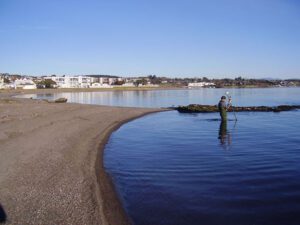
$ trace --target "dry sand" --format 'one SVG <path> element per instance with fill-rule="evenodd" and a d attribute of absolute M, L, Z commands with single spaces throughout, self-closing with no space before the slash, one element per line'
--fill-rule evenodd
<path fill-rule="evenodd" d="M 122 123 L 149 113 L 162 110 L 152 109 L 111 107 L 73 104 L 51 104 L 40 100 L 20 99 L 14 99 L 10 98 L 11 93 L 1 93 L 0 98 L 0 202 L 7 216 L 6 224 L 78 224 L 82 225 L 103 224 L 128 224 L 128 220 L 121 206 L 109 177 L 104 171 L 102 158 L 103 154 L 103 148 L 111 132 L 119 127 Z"/>

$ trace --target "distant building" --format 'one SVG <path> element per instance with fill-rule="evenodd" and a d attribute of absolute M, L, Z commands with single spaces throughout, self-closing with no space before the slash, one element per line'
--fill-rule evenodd
<path fill-rule="evenodd" d="M 211 82 L 195 82 L 193 83 L 188 83 L 188 87 L 192 88 L 193 87 L 211 87 L 215 86 L 215 84 Z"/>
<path fill-rule="evenodd" d="M 50 76 L 46 77 L 43 77 L 44 81 L 48 79 L 53 80 L 56 84 L 58 88 L 106 88 L 113 87 L 110 85 L 112 85 L 118 81 L 122 81 L 123 79 L 122 78 L 114 77 L 108 77 L 100 76 L 102 77 L 88 76 Z"/>
<path fill-rule="evenodd" d="M 112 88 L 114 87 L 108 84 L 94 83 L 89 87 L 92 88 Z"/>
<path fill-rule="evenodd" d="M 4 77 L 0 76 L 0 89 L 4 88 Z"/>
<path fill-rule="evenodd" d="M 13 84 L 14 88 L 17 89 L 37 89 L 37 86 L 36 85 L 31 79 L 27 78 L 23 78 L 19 79 L 16 79 Z"/>
<path fill-rule="evenodd" d="M 0 75 L 0 89 L 13 89 L 14 87 L 14 86 L 11 82 L 10 84 L 10 79 L 6 76 L 8 75 L 2 75 L 4 74 Z M 6 78 L 6 83 L 5 81 Z"/>
<path fill-rule="evenodd" d="M 48 80 L 49 79 L 54 81 L 55 82 L 56 82 L 57 87 L 62 88 L 86 88 L 90 87 L 92 83 L 92 79 L 91 77 L 83 76 L 52 76 L 48 77 L 44 77 L 44 80 Z"/>
<path fill-rule="evenodd" d="M 135 87 L 135 84 L 132 82 L 127 82 L 121 85 L 124 87 Z"/>

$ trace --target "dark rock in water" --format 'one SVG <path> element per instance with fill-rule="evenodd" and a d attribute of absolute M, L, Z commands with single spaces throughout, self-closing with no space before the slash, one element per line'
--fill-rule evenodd
<path fill-rule="evenodd" d="M 288 111 L 293 110 L 300 109 L 300 105 L 280 105 L 278 106 L 271 107 L 267 106 L 246 106 L 244 107 L 232 106 L 226 111 L 231 112 L 233 111 L 238 112 L 275 112 Z M 187 106 L 180 106 L 173 108 L 179 111 L 181 113 L 204 113 L 219 112 L 217 105 L 205 105 L 191 104 Z"/>
<path fill-rule="evenodd" d="M 178 107 L 174 109 L 176 109 L 180 112 L 184 113 L 197 112 L 205 113 L 214 112 L 218 112 L 218 108 L 217 105 L 203 105 L 191 104 L 187 106 L 178 106 Z"/>
<path fill-rule="evenodd" d="M 59 98 L 54 101 L 56 103 L 66 103 L 67 102 L 67 98 Z"/>

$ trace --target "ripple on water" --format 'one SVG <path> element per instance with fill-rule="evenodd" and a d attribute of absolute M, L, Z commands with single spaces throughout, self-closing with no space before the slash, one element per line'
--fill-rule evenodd
<path fill-rule="evenodd" d="M 229 120 L 225 134 L 220 131 L 220 121 L 215 120 L 218 114 L 202 115 L 182 115 L 175 112 L 167 112 L 150 115 L 131 122 L 125 125 L 113 134 L 105 149 L 105 167 L 113 178 L 120 196 L 127 212 L 136 225 L 157 224 L 178 224 L 183 225 L 204 224 L 208 225 L 233 224 L 245 225 L 261 224 L 284 225 L 300 224 L 300 141 L 299 136 L 300 126 L 300 111 L 279 113 L 238 113 L 239 120 L 237 124 Z"/>

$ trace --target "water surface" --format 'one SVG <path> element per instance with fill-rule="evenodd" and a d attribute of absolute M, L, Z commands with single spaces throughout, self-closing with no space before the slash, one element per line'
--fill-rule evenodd
<path fill-rule="evenodd" d="M 277 113 L 269 112 L 261 112 L 251 113 L 247 112 L 237 113 L 238 121 L 234 122 L 234 116 L 229 113 L 229 121 L 225 124 L 220 122 L 218 113 L 206 114 L 181 114 L 175 111 L 149 115 L 131 122 L 123 126 L 111 136 L 105 150 L 104 161 L 106 170 L 112 177 L 124 206 L 133 223 L 137 225 L 146 225 L 150 224 L 161 225 L 196 225 L 200 224 L 211 225 L 254 225 L 293 225 L 300 224 L 300 111 L 294 111 Z M 231 90 L 237 105 L 265 105 L 300 104 L 300 88 L 280 89 L 235 89 Z M 157 105 L 195 103 L 210 104 L 215 103 L 225 90 L 215 89 L 202 89 L 200 90 L 188 90 L 171 92 L 172 98 L 166 98 L 162 95 L 171 93 L 158 92 Z M 145 101 L 150 99 L 146 96 Z"/>
<path fill-rule="evenodd" d="M 224 224 L 231 225 L 251 225 L 255 224 L 268 225 L 285 225 L 300 224 L 300 111 L 277 113 L 238 113 L 238 122 L 230 121 L 226 124 L 221 124 L 216 113 L 210 114 L 180 114 L 173 111 L 154 114 L 138 119 L 123 126 L 111 136 L 105 150 L 105 167 L 112 177 L 127 212 L 134 224 L 139 225 L 147 225 L 151 224 L 160 225 L 191 225 L 195 224 L 216 225 Z M 233 114 L 228 116 L 233 119 Z"/>
<path fill-rule="evenodd" d="M 77 92 L 65 93 L 43 94 L 32 94 L 22 95 L 21 97 L 44 99 L 51 99 L 51 100 L 63 97 L 67 98 L 69 102 L 88 104 L 136 107 L 148 107 L 152 108 L 161 107 L 166 107 L 191 104 L 216 104 L 221 96 L 225 94 L 226 91 L 229 91 L 233 98 L 233 105 L 238 105 L 242 106 L 251 105 L 257 106 L 258 105 L 263 105 L 272 106 L 282 104 L 295 104 L 299 102 L 300 88 L 260 88 L 222 89 L 202 88 L 200 89 L 188 89 L 170 90 L 124 91 L 112 91 L 90 92 Z"/>

